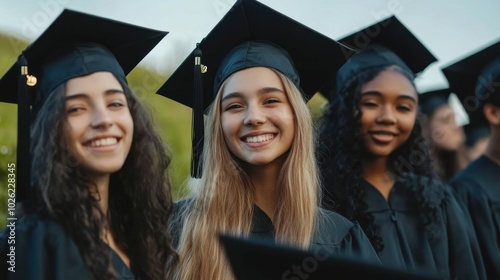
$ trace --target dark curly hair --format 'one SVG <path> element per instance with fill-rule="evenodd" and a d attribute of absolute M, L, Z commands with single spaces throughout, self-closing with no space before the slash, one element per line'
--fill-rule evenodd
<path fill-rule="evenodd" d="M 400 73 L 410 80 L 414 86 L 414 78 L 413 74 L 395 65 L 387 65 L 376 67 L 369 67 L 355 74 L 339 87 L 339 91 L 332 95 L 332 99 L 326 106 L 318 122 L 319 131 L 318 136 L 317 158 L 320 171 L 323 191 L 324 195 L 322 201 L 324 207 L 334 210 L 352 220 L 360 223 L 375 249 L 380 252 L 385 246 L 379 234 L 379 227 L 375 225 L 373 215 L 366 213 L 367 205 L 362 199 L 363 191 L 361 187 L 362 175 L 362 162 L 364 147 L 360 134 L 360 125 L 361 111 L 359 103 L 362 86 L 373 79 L 384 70 L 391 69 Z M 428 151 L 428 143 L 422 135 L 422 128 L 419 114 L 408 140 L 389 156 L 389 175 L 397 181 L 404 181 L 406 186 L 413 194 L 414 198 L 420 207 L 421 219 L 432 237 L 433 223 L 439 220 L 439 212 L 438 208 L 444 198 L 443 189 L 428 179 L 436 178 L 433 171 L 431 158 Z"/>
<path fill-rule="evenodd" d="M 142 279 L 161 279 L 165 277 L 168 262 L 172 257 L 176 257 L 167 228 L 172 206 L 171 185 L 167 173 L 171 160 L 170 153 L 155 129 L 151 116 L 138 98 L 126 84 L 118 79 L 123 88 L 134 124 L 133 138 L 131 148 L 124 164 L 120 170 L 111 174 L 109 189 L 109 210 L 106 214 L 100 209 L 98 199 L 94 196 L 97 186 L 86 178 L 79 165 L 68 149 L 64 134 L 66 128 L 65 91 L 65 84 L 58 87 L 49 95 L 37 113 L 31 128 L 32 143 L 30 148 L 32 157 L 31 178 L 31 191 L 25 209 L 26 213 L 36 213 L 42 216 L 51 218 L 60 224 L 76 243 L 91 274 L 93 279 L 117 279 L 111 267 L 111 256 L 108 248 L 101 237 L 104 229 L 108 229 L 113 235 L 117 244 L 130 258 L 132 271 Z"/>

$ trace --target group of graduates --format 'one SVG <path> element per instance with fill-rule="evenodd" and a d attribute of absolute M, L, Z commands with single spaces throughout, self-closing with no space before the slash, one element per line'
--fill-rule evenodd
<path fill-rule="evenodd" d="M 173 201 L 170 166 L 175 153 L 162 141 L 149 111 L 128 84 L 126 76 L 168 33 L 65 9 L 40 37 L 23 51 L 15 65 L 0 79 L 0 101 L 19 104 L 19 125 L 16 199 L 18 204 L 14 243 L 9 227 L 0 232 L 2 279 L 236 279 L 235 271 L 220 236 L 232 236 L 247 240 L 267 240 L 278 246 L 309 252 L 320 250 L 333 257 L 360 261 L 359 271 L 364 269 L 361 263 L 432 279 L 500 279 L 500 43 L 491 46 L 448 67 L 445 72 L 450 82 L 449 92 L 461 93 L 462 100 L 474 99 L 478 106 L 468 108 L 488 129 L 489 142 L 483 153 L 446 179 L 436 152 L 437 146 L 431 143 L 440 127 L 430 128 L 431 120 L 440 103 L 417 92 L 414 78 L 436 59 L 394 15 L 339 40 L 332 39 L 254 0 L 238 0 L 156 93 L 193 108 L 193 140 L 192 177 L 186 182 L 193 192 L 178 201 Z M 317 93 L 329 99 L 319 120 L 314 120 L 306 103 Z M 15 251 L 14 263 L 8 254 Z M 456 138 L 440 137 L 449 142 Z"/>

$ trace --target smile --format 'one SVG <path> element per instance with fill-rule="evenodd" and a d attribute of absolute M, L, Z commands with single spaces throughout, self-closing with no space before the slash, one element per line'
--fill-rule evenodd
<path fill-rule="evenodd" d="M 395 137 L 395 135 L 391 133 L 383 132 L 372 132 L 374 133 L 370 133 L 372 137 L 375 141 L 382 142 L 388 142 L 392 141 Z"/>
<path fill-rule="evenodd" d="M 88 146 L 93 147 L 99 147 L 115 145 L 118 141 L 119 140 L 115 137 L 110 137 L 106 138 L 103 138 L 95 140 L 91 140 L 88 144 Z"/>
<path fill-rule="evenodd" d="M 263 134 L 265 135 L 261 135 L 249 137 L 244 138 L 244 141 L 248 143 L 258 143 L 268 141 L 273 139 L 274 137 L 274 135 L 272 134 Z"/>

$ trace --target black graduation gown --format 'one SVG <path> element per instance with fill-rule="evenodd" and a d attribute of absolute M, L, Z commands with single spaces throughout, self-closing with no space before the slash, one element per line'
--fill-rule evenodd
<path fill-rule="evenodd" d="M 0 233 L 0 255 L 1 279 L 59 280 L 68 280 L 91 279 L 90 274 L 76 244 L 60 225 L 52 220 L 39 217 L 38 215 L 28 215 L 19 220 L 15 224 L 15 238 L 8 239 L 12 235 L 8 224 Z M 112 264 L 119 278 L 117 279 L 137 279 L 115 252 L 108 247 L 111 251 L 112 255 Z M 15 253 L 15 273 L 8 270 L 11 265 L 7 263 L 10 259 L 11 248 Z"/>
<path fill-rule="evenodd" d="M 481 249 L 484 265 L 489 279 L 500 279 L 500 166 L 496 164 L 487 157 L 483 155 L 471 163 L 463 170 L 454 176 L 449 184 L 452 186 L 460 200 L 463 202 L 471 217 Z"/>
<path fill-rule="evenodd" d="M 438 236 L 432 239 L 428 239 L 427 234 L 419 218 L 417 203 L 410 192 L 406 188 L 403 181 L 397 181 L 394 186 L 387 202 L 379 191 L 364 179 L 361 184 L 364 190 L 363 200 L 369 205 L 367 211 L 374 215 L 374 223 L 380 226 L 380 235 L 384 244 L 384 248 L 379 254 L 382 264 L 398 269 L 409 271 L 422 272 L 438 276 L 443 279 L 461 279 L 468 280 L 485 278 L 485 274 L 476 237 L 467 215 L 449 189 L 445 193 L 446 197 L 442 205 L 439 213 L 441 221 L 438 226 Z"/>
<path fill-rule="evenodd" d="M 320 209 L 318 216 L 318 225 L 314 233 L 310 248 L 315 252 L 320 252 L 323 254 L 341 254 L 348 257 L 360 259 L 371 263 L 380 264 L 380 261 L 375 250 L 366 236 L 358 223 L 352 222 L 340 215 L 331 211 L 324 209 Z M 274 239 L 274 226 L 270 218 L 258 207 L 254 204 L 254 211 L 251 230 L 250 237 L 261 238 L 269 238 Z M 177 247 L 183 223 L 184 216 L 180 210 L 185 207 L 189 207 L 192 203 L 192 199 L 184 199 L 175 203 L 171 219 L 170 229 L 174 247 Z"/>

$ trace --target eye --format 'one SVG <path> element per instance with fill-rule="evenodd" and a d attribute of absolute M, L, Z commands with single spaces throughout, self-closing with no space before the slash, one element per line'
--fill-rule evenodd
<path fill-rule="evenodd" d="M 114 101 L 112 102 L 107 106 L 112 107 L 122 107 L 125 105 L 120 101 Z"/>
<path fill-rule="evenodd" d="M 406 111 L 408 112 L 412 110 L 411 106 L 405 105 L 400 105 L 396 107 L 398 108 L 397 109 L 402 111 Z"/>
<path fill-rule="evenodd" d="M 74 105 L 72 106 L 68 106 L 67 110 L 67 114 L 70 115 L 70 114 L 72 115 L 83 112 L 86 108 L 84 106 L 80 105 Z"/>
<path fill-rule="evenodd" d="M 265 104 L 269 104 L 278 103 L 281 101 L 278 99 L 274 98 L 272 99 L 268 99 L 263 103 Z"/>
<path fill-rule="evenodd" d="M 361 104 L 361 106 L 368 107 L 375 107 L 379 105 L 375 102 L 371 101 L 362 101 Z"/>
<path fill-rule="evenodd" d="M 231 104 L 225 107 L 225 111 L 235 110 L 241 108 L 242 108 L 242 106 L 238 104 Z"/>

